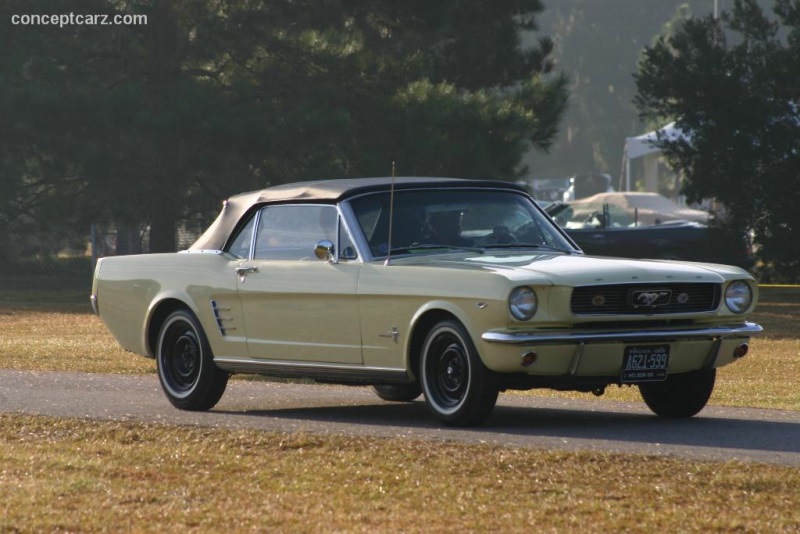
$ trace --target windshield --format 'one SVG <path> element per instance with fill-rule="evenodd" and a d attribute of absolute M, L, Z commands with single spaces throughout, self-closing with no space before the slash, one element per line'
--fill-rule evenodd
<path fill-rule="evenodd" d="M 420 191 L 399 191 L 395 193 L 393 212 L 391 244 L 389 238 L 390 193 L 386 192 L 367 195 L 351 200 L 350 204 L 362 233 L 374 257 L 386 257 L 391 246 L 392 254 L 407 254 L 456 249 L 485 250 L 491 248 L 545 248 L 572 252 L 573 248 L 548 218 L 540 212 L 526 196 L 512 191 L 439 189 Z"/>

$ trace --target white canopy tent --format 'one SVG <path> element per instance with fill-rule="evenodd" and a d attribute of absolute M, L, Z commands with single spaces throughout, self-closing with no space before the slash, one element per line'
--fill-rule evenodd
<path fill-rule="evenodd" d="M 644 158 L 645 190 L 656 192 L 658 185 L 658 161 L 661 151 L 654 143 L 660 138 L 674 140 L 682 138 L 687 139 L 689 138 L 681 129 L 677 128 L 673 122 L 659 129 L 638 136 L 626 138 L 624 154 L 625 178 L 625 190 L 631 191 L 631 159 Z"/>

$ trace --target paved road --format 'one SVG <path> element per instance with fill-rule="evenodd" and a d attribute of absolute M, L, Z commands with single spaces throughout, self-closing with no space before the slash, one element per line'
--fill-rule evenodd
<path fill-rule="evenodd" d="M 599 399 L 575 400 L 528 397 L 509 394 L 501 395 L 498 406 L 486 425 L 475 429 L 440 428 L 428 415 L 422 400 L 408 404 L 386 403 L 377 398 L 369 388 L 245 381 L 232 380 L 221 402 L 213 411 L 205 413 L 182 412 L 171 407 L 161 392 L 156 375 L 138 376 L 71 373 L 38 373 L 0 370 L 0 412 L 37 414 L 97 420 L 129 420 L 228 428 L 256 428 L 270 431 L 342 434 L 377 437 L 398 437 L 431 440 L 445 440 L 547 449 L 584 450 L 665 455 L 704 460 L 738 460 L 800 466 L 800 412 L 769 410 L 708 407 L 697 417 L 686 420 L 665 420 L 653 416 L 643 404 L 605 401 Z"/>

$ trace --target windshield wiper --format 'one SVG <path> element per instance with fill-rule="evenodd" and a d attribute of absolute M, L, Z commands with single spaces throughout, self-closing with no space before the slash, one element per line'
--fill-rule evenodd
<path fill-rule="evenodd" d="M 485 249 L 494 249 L 496 248 L 507 249 L 546 248 L 555 251 L 570 254 L 574 251 L 568 249 L 564 249 L 550 245 L 545 244 L 519 243 L 505 243 L 501 244 L 489 244 L 485 245 Z"/>
<path fill-rule="evenodd" d="M 485 253 L 484 248 L 476 247 L 451 245 L 435 244 L 414 244 L 406 246 L 391 249 L 391 254 L 395 254 L 412 253 L 419 250 L 445 250 L 450 251 L 454 250 L 474 252 L 482 254 Z"/>

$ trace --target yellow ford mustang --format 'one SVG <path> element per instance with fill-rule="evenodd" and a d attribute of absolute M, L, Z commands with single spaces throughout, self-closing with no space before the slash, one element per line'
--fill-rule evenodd
<path fill-rule="evenodd" d="M 229 198 L 216 221 L 189 250 L 178 253 L 103 258 L 97 264 L 91 298 L 96 311 L 124 349 L 156 359 L 161 386 L 172 405 L 185 410 L 209 410 L 221 399 L 231 372 L 308 378 L 323 382 L 372 385 L 381 399 L 410 402 L 422 394 L 432 415 L 445 424 L 474 425 L 483 422 L 492 412 L 500 390 L 546 388 L 602 393 L 609 384 L 636 384 L 651 411 L 663 417 L 692 417 L 705 406 L 714 386 L 716 369 L 746 355 L 750 336 L 762 328 L 745 320 L 757 301 L 757 287 L 746 271 L 725 265 L 587 257 L 519 186 L 502 182 L 431 178 L 380 178 L 308 182 L 274 187 Z"/>

